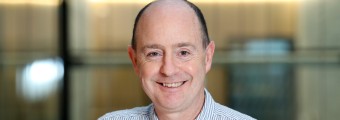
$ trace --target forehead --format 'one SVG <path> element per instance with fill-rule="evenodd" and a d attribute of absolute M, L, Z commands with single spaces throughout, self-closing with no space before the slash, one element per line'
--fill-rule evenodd
<path fill-rule="evenodd" d="M 169 44 L 167 45 L 182 43 L 180 42 L 189 43 L 195 43 L 197 42 L 201 43 L 201 33 L 200 29 L 199 22 L 195 14 L 193 9 L 188 5 L 182 1 L 179 3 L 173 3 L 169 2 L 169 4 L 154 3 L 147 8 L 141 17 L 138 23 L 136 31 L 136 39 L 137 47 L 146 44 L 146 45 L 151 44 Z"/>

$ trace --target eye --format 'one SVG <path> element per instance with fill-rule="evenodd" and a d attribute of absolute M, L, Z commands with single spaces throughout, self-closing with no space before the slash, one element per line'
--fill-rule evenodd
<path fill-rule="evenodd" d="M 177 58 L 181 60 L 182 61 L 187 61 L 192 59 L 195 55 L 195 51 L 193 51 L 189 49 L 183 48 L 184 49 L 179 49 L 177 53 Z"/>
<path fill-rule="evenodd" d="M 154 57 L 162 55 L 161 54 L 157 52 L 151 52 L 147 54 L 147 57 Z"/>
<path fill-rule="evenodd" d="M 180 53 L 180 56 L 186 56 L 190 55 L 190 52 L 188 51 L 180 51 L 179 55 Z"/>

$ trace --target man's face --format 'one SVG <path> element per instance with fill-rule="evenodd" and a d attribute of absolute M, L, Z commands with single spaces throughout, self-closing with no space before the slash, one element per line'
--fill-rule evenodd
<path fill-rule="evenodd" d="M 172 12 L 167 11 L 167 14 L 163 14 L 164 11 L 157 11 L 149 14 L 143 15 L 139 22 L 139 27 L 138 25 L 136 34 L 137 42 L 137 46 L 135 50 L 129 47 L 129 54 L 134 66 L 134 68 L 140 80 L 145 92 L 153 102 L 156 108 L 171 111 L 179 111 L 195 104 L 197 100 L 204 99 L 204 81 L 206 73 L 210 70 L 211 61 L 214 50 L 214 44 L 212 41 L 206 49 L 203 48 L 200 27 L 197 18 L 189 11 L 179 12 L 173 9 Z"/>

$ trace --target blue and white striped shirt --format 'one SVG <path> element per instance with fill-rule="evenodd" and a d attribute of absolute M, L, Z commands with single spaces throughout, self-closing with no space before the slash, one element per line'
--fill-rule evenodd
<path fill-rule="evenodd" d="M 246 115 L 234 110 L 215 102 L 210 94 L 206 89 L 205 91 L 205 102 L 202 110 L 198 117 L 197 116 L 196 120 L 255 120 L 255 119 L 247 115 Z M 115 111 L 110 113 L 108 113 L 98 119 L 99 120 L 158 120 L 158 118 L 156 114 L 155 113 L 153 104 L 150 104 L 150 105 L 142 107 L 138 107 L 130 109 L 124 110 Z"/>

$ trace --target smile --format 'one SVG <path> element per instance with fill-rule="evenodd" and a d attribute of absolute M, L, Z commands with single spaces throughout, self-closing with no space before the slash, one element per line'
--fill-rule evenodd
<path fill-rule="evenodd" d="M 165 87 L 172 88 L 176 88 L 181 86 L 187 81 L 180 81 L 182 82 L 168 83 L 157 83 Z"/>

